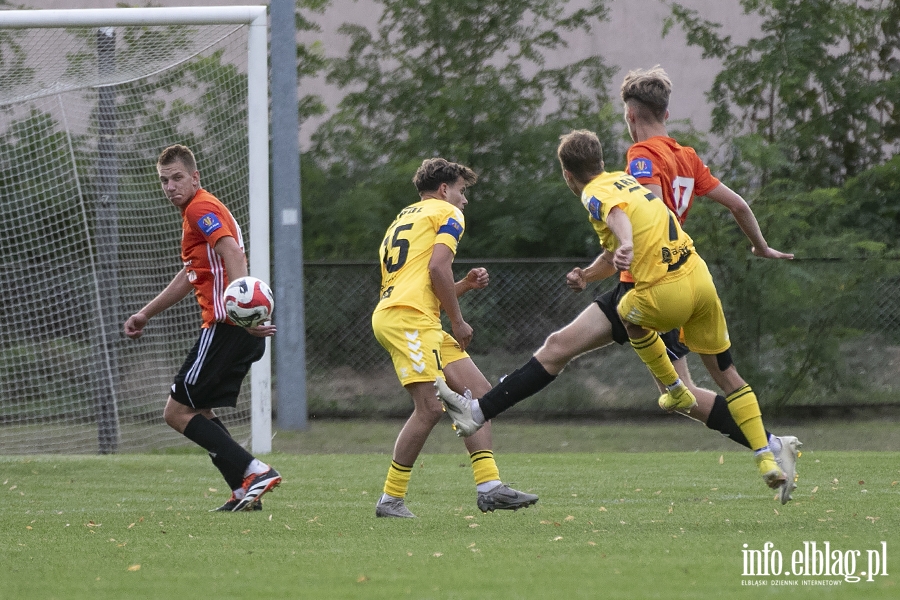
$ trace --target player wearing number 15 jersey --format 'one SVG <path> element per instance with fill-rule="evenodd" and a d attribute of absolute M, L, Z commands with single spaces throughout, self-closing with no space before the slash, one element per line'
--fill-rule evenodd
<path fill-rule="evenodd" d="M 473 328 L 463 319 L 457 296 L 488 285 L 488 273 L 484 268 L 472 269 L 460 282 L 454 282 L 452 263 L 465 226 L 462 210 L 467 206 L 466 187 L 477 182 L 476 174 L 468 167 L 439 158 L 425 159 L 413 178 L 421 199 L 402 210 L 387 230 L 379 252 L 382 279 L 379 301 L 372 315 L 372 324 L 376 339 L 390 353 L 397 376 L 412 398 L 415 408 L 397 438 L 382 495 L 376 505 L 376 517 L 415 517 L 404 503 L 413 466 L 430 432 L 442 417 L 442 407 L 435 394 L 434 383 L 439 378 L 459 392 L 484 393 L 492 387 L 465 351 L 473 336 Z M 473 469 L 477 492 L 476 501 L 480 510 L 516 509 L 534 504 L 538 496 L 513 490 L 501 482 L 493 455 L 490 427 L 465 441 Z M 441 308 L 448 315 L 453 335 L 442 330 L 440 318 Z"/>
<path fill-rule="evenodd" d="M 444 244 L 454 255 L 466 226 L 462 211 L 448 201 L 434 198 L 426 198 L 402 210 L 388 229 L 379 253 L 382 282 L 379 302 L 376 311 L 396 306 L 404 306 L 439 319 L 440 304 L 433 287 L 428 268 L 435 243 Z"/>

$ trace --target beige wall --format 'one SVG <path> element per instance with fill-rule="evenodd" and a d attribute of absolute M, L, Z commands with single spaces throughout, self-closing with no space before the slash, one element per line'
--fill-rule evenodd
<path fill-rule="evenodd" d="M 661 64 L 673 79 L 675 89 L 669 111 L 672 119 L 689 119 L 701 130 L 708 130 L 710 107 L 704 98 L 720 65 L 717 61 L 701 60 L 701 49 L 687 46 L 684 33 L 676 29 L 665 38 L 661 37 L 662 26 L 669 9 L 660 0 L 610 0 L 610 20 L 597 26 L 590 33 L 574 35 L 567 49 L 548 55 L 548 64 L 563 64 L 579 57 L 600 54 L 607 64 L 619 69 L 610 93 L 617 99 L 618 83 L 628 70 Z M 347 41 L 335 31 L 343 22 L 370 23 L 377 19 L 378 6 L 368 0 L 332 0 L 332 6 L 322 15 L 311 15 L 322 26 L 322 32 L 317 34 L 302 34 L 301 41 L 322 40 L 329 56 L 338 56 L 347 49 Z M 682 5 L 699 10 L 704 18 L 723 24 L 722 34 L 729 35 L 738 43 L 758 33 L 758 20 L 742 14 L 737 0 L 681 0 Z M 37 9 L 90 8 L 115 8 L 118 0 L 19 0 L 18 4 Z M 161 6 L 199 6 L 267 4 L 251 0 L 155 0 L 154 4 Z M 319 79 L 302 83 L 306 92 L 319 93 L 329 105 L 334 105 L 342 94 Z M 305 143 L 320 120 L 304 123 L 300 139 Z"/>

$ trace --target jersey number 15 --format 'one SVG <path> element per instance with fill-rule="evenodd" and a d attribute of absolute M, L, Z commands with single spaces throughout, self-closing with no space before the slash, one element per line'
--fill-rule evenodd
<path fill-rule="evenodd" d="M 393 233 L 389 231 L 383 241 L 383 262 L 386 272 L 393 273 L 402 268 L 408 257 L 409 248 L 410 244 L 408 240 L 401 237 L 402 233 L 413 228 L 413 224 L 409 223 L 403 225 L 399 225 L 393 229 Z M 393 248 L 397 248 L 397 256 L 395 261 L 391 251 Z"/>

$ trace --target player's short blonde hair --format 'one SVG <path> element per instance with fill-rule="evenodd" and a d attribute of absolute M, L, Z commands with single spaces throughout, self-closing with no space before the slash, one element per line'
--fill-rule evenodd
<path fill-rule="evenodd" d="M 648 70 L 637 69 L 629 72 L 625 77 L 621 87 L 621 95 L 623 102 L 638 111 L 638 117 L 648 120 L 652 119 L 658 122 L 664 122 L 672 89 L 672 82 L 668 75 L 658 64 L 657 65 Z"/>
<path fill-rule="evenodd" d="M 169 165 L 175 162 L 180 162 L 185 166 L 189 173 L 197 172 L 197 164 L 193 153 L 187 146 L 177 144 L 165 148 L 160 155 L 157 162 L 157 166 L 162 166 Z"/>
<path fill-rule="evenodd" d="M 477 176 L 473 170 L 463 165 L 440 158 L 431 158 L 424 160 L 416 172 L 412 180 L 419 193 L 432 192 L 438 189 L 443 183 L 454 184 L 461 177 L 468 187 L 477 182 Z"/>
<path fill-rule="evenodd" d="M 597 135 L 591 131 L 582 129 L 573 131 L 560 137 L 560 142 L 557 152 L 560 163 L 563 169 L 570 172 L 579 182 L 586 183 L 604 171 L 602 146 Z"/>

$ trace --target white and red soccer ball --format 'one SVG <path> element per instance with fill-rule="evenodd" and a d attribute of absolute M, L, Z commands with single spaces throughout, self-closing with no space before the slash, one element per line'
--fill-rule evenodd
<path fill-rule="evenodd" d="M 268 285 L 260 279 L 248 276 L 236 279 L 227 286 L 224 295 L 225 310 L 229 319 L 238 326 L 245 327 L 252 327 L 271 319 L 274 308 L 274 300 L 272 292 Z"/>

